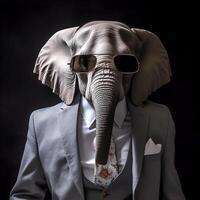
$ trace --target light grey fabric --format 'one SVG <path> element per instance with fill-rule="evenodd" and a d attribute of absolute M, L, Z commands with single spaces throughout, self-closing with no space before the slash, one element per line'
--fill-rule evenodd
<path fill-rule="evenodd" d="M 52 194 L 52 200 L 84 200 L 84 194 L 81 169 L 78 152 L 77 139 L 77 120 L 79 104 L 79 98 L 77 98 L 73 105 L 67 106 L 63 102 L 55 106 L 38 110 L 33 112 L 30 118 L 28 136 L 17 180 L 10 194 L 10 200 L 24 200 L 43 199 L 47 186 Z M 142 106 L 136 107 L 129 103 L 129 109 L 132 115 L 132 122 L 133 126 L 132 141 L 133 146 L 132 151 L 132 189 L 134 200 L 158 200 L 159 192 L 162 200 L 185 200 L 184 196 L 182 192 L 180 183 L 174 165 L 174 123 L 167 107 L 156 103 L 148 102 Z M 144 156 L 144 150 L 145 144 L 150 137 L 157 143 L 162 144 L 162 151 L 158 154 Z"/>
<path fill-rule="evenodd" d="M 119 175 L 105 190 L 107 194 L 106 196 L 106 200 L 123 200 L 130 196 L 132 192 L 132 146 L 130 143 L 129 147 L 128 154 L 125 165 L 123 169 Z M 85 198 L 88 200 L 102 200 L 103 192 L 101 187 L 93 183 L 86 178 L 88 177 L 83 176 L 83 182 L 85 194 Z M 131 139 L 129 142 L 131 143 Z"/>

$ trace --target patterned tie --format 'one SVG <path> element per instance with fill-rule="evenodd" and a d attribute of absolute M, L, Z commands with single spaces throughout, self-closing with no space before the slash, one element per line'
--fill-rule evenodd
<path fill-rule="evenodd" d="M 107 164 L 105 165 L 97 164 L 96 162 L 94 169 L 94 182 L 99 185 L 105 188 L 109 186 L 112 181 L 118 176 L 118 169 L 116 156 L 115 151 L 115 144 L 113 138 L 114 137 L 111 137 L 111 141 L 108 158 Z"/>

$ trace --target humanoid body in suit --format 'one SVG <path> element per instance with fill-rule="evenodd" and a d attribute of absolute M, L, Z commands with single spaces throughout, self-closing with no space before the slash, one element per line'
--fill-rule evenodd
<path fill-rule="evenodd" d="M 174 164 L 174 144 L 175 130 L 174 123 L 169 110 L 166 106 L 148 101 L 148 96 L 154 91 L 169 81 L 171 73 L 167 53 L 158 37 L 154 34 L 145 30 L 130 28 L 123 23 L 107 21 L 96 21 L 88 23 L 81 27 L 75 27 L 59 31 L 51 37 L 41 50 L 37 59 L 34 71 L 42 82 L 52 88 L 53 92 L 59 95 L 63 102 L 51 107 L 38 110 L 33 112 L 30 118 L 27 140 L 18 176 L 16 183 L 10 194 L 10 200 L 33 199 L 43 199 L 48 188 L 53 200 L 91 200 L 96 199 L 123 200 L 127 199 L 142 200 L 185 200 Z"/>

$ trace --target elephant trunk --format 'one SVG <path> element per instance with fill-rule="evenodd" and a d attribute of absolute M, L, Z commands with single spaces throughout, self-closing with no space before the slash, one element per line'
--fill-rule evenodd
<path fill-rule="evenodd" d="M 103 69 L 102 72 L 98 72 L 94 77 L 92 87 L 91 85 L 92 93 L 92 101 L 96 114 L 96 155 L 95 160 L 96 158 L 96 163 L 104 165 L 107 163 L 108 156 L 110 145 L 112 130 L 113 125 L 116 106 L 119 98 L 119 87 L 120 87 L 118 74 L 109 69 Z"/>

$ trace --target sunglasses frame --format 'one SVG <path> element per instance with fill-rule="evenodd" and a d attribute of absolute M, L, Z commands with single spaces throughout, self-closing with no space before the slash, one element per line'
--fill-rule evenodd
<path fill-rule="evenodd" d="M 112 63 L 116 68 L 116 70 L 123 74 L 133 74 L 137 73 L 140 69 L 140 63 L 135 55 L 131 54 L 119 54 L 115 55 L 111 54 L 76 54 L 78 55 L 74 55 L 71 60 L 70 63 L 66 63 L 69 65 L 73 72 L 78 73 L 88 73 L 92 71 L 94 71 L 95 67 L 94 66 L 91 70 L 84 72 L 80 72 L 73 70 L 72 64 L 73 58 L 77 57 L 78 56 L 94 56 L 96 60 L 95 59 L 95 64 L 96 66 L 97 59 L 95 55 L 108 55 L 112 56 Z M 115 57 L 117 57 L 118 56 L 130 56 L 135 58 L 137 62 L 138 66 L 138 69 L 136 71 L 132 72 L 123 72 L 119 70 L 118 69 L 114 62 Z"/>

